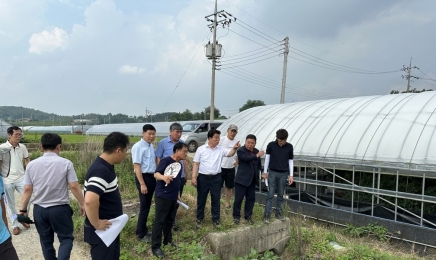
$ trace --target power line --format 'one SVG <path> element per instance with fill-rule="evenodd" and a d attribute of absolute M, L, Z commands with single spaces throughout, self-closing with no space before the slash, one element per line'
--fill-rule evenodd
<path fill-rule="evenodd" d="M 238 23 L 238 22 L 239 21 L 244 24 L 246 24 L 239 20 L 237 20 L 236 24 L 249 31 L 270 42 L 274 44 L 277 44 L 277 42 L 282 42 L 278 40 L 277 40 L 267 35 L 270 39 L 271 38 L 275 41 L 273 41 L 265 37 L 258 33 L 257 33 L 250 29 Z M 257 31 L 258 31 L 263 34 L 266 35 L 266 34 L 263 33 L 258 30 L 253 28 L 253 27 L 249 26 L 252 28 Z"/>
<path fill-rule="evenodd" d="M 344 72 L 360 74 L 382 74 L 393 73 L 401 71 L 402 70 L 397 70 L 378 72 L 362 72 L 345 69 L 338 69 L 333 67 L 329 67 L 323 66 L 316 64 L 303 60 L 299 59 L 295 57 L 289 56 L 292 58 L 296 60 L 310 64 L 316 66 L 332 70 Z"/>
<path fill-rule="evenodd" d="M 244 62 L 256 59 L 267 56 L 271 55 L 273 53 L 269 52 L 271 53 L 268 53 L 261 55 L 250 58 L 244 59 L 243 58 L 239 61 L 230 61 L 230 62 L 225 60 L 221 61 L 218 62 L 220 62 L 227 66 L 227 65 L 231 65 Z M 277 54 L 274 54 L 274 56 L 277 56 Z"/>
<path fill-rule="evenodd" d="M 244 55 L 243 57 L 233 58 L 221 58 L 221 61 L 230 61 L 234 60 L 243 59 L 246 57 L 254 57 L 252 56 L 256 55 L 267 52 L 273 53 L 274 52 L 282 53 L 280 52 L 284 49 L 280 49 L 272 51 L 269 49 L 255 53 L 257 54 Z M 255 51 L 251 51 L 249 52 L 243 54 L 246 54 L 252 53 Z M 229 57 L 239 56 L 243 55 L 241 54 L 237 55 L 235 55 Z M 261 49 L 263 49 L 262 47 Z"/>
<path fill-rule="evenodd" d="M 245 76 L 252 78 L 256 78 L 264 81 L 269 82 L 269 84 L 280 85 L 281 83 L 281 82 L 271 79 L 261 76 L 260 75 L 241 68 L 235 68 L 232 70 L 235 70 Z M 316 94 L 322 94 L 325 96 L 329 96 L 333 98 L 337 98 L 338 96 L 323 92 L 317 91 L 304 90 L 307 92 L 312 92 Z M 286 85 L 287 87 L 292 88 L 298 89 L 298 87 L 287 84 Z M 245 74 L 247 73 L 251 75 L 249 75 Z"/>
<path fill-rule="evenodd" d="M 175 92 L 184 76 L 186 73 L 191 64 L 197 53 L 199 49 L 203 44 L 200 44 L 196 51 L 195 52 L 188 65 L 182 75 L 175 87 L 173 91 L 170 95 L 162 109 L 161 111 L 162 113 L 171 98 Z M 204 41 L 209 33 L 208 31 L 202 41 Z"/>
<path fill-rule="evenodd" d="M 264 49 L 265 47 L 261 47 L 261 48 L 247 52 L 233 55 L 227 57 L 231 57 L 244 55 L 255 52 L 259 52 L 257 51 Z M 272 44 L 268 46 L 267 47 L 268 48 L 272 46 L 276 44 Z M 269 50 L 264 50 L 267 51 Z"/>
<path fill-rule="evenodd" d="M 257 44 L 269 49 L 271 49 L 271 48 L 267 46 L 253 40 L 234 31 L 230 29 L 228 30 L 240 36 L 241 37 L 242 37 Z"/>
<path fill-rule="evenodd" d="M 325 99 L 332 98 L 331 96 L 321 95 L 323 94 L 317 94 L 313 92 L 309 92 L 305 90 L 291 89 L 287 89 L 286 92 L 301 96 L 309 97 L 313 97 Z M 279 91 L 281 91 L 281 88 L 279 87 L 274 87 L 274 86 L 263 83 L 261 83 L 257 81 L 252 81 L 254 80 L 244 78 L 237 75 L 233 75 L 232 73 L 225 72 L 223 71 L 219 71 L 222 73 L 232 76 L 251 83 L 262 87 L 271 89 Z"/>
<path fill-rule="evenodd" d="M 264 59 L 259 60 L 252 62 L 244 64 L 237 65 L 228 67 L 224 67 L 229 69 L 232 68 L 239 67 L 253 64 L 263 61 L 273 58 L 275 58 L 279 56 L 277 55 L 273 55 L 275 56 L 268 57 Z M 222 66 L 227 66 L 225 65 L 219 65 Z"/>
<path fill-rule="evenodd" d="M 231 71 L 231 73 L 234 73 L 248 79 L 252 80 L 252 78 L 254 78 L 258 81 L 263 81 L 260 83 L 266 84 L 270 86 L 276 86 L 281 88 L 281 87 L 280 83 L 274 82 L 273 80 L 263 77 L 255 75 L 248 75 L 242 72 L 238 71 Z M 288 89 L 294 89 L 294 91 L 301 92 L 308 94 L 317 95 L 321 95 L 324 97 L 335 98 L 339 97 L 338 96 L 323 92 L 307 90 L 303 90 L 293 86 L 287 84 Z"/>

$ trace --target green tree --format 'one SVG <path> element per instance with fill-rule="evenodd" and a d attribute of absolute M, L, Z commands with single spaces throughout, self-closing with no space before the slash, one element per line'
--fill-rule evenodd
<path fill-rule="evenodd" d="M 220 117 L 221 116 L 220 111 L 217 107 L 214 107 L 214 117 L 215 119 Z M 206 114 L 206 120 L 209 120 L 210 118 L 210 106 L 209 106 L 204 109 Z"/>
<path fill-rule="evenodd" d="M 248 109 L 259 106 L 265 106 L 265 103 L 263 101 L 259 100 L 248 100 L 240 109 L 239 107 L 239 112 L 241 112 Z"/>

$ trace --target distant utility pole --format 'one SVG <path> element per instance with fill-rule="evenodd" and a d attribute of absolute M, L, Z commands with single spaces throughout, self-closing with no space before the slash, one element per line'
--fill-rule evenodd
<path fill-rule="evenodd" d="M 411 75 L 411 69 L 419 69 L 419 68 L 415 66 L 413 68 L 411 64 L 412 62 L 412 58 L 411 56 L 409 67 L 406 67 L 404 64 L 403 67 L 401 70 L 406 72 L 408 74 L 406 75 L 402 75 L 402 78 L 406 78 L 408 81 L 406 93 L 408 93 L 410 89 L 410 84 L 411 78 L 418 79 L 418 77 Z"/>
<path fill-rule="evenodd" d="M 212 22 L 212 24 L 207 25 L 213 33 L 213 42 L 206 45 L 206 55 L 208 59 L 212 59 L 212 69 L 211 90 L 211 94 L 210 117 L 210 121 L 213 122 L 214 120 L 214 109 L 215 81 L 216 59 L 221 57 L 221 45 L 217 44 L 216 39 L 216 31 L 218 23 L 224 27 L 229 26 L 231 22 L 237 20 L 231 14 L 223 10 L 217 12 L 217 0 L 215 0 L 215 6 L 214 13 L 205 17 L 208 22 Z M 223 17 L 223 19 L 217 22 L 217 17 Z M 213 20 L 210 19 L 210 17 L 213 16 Z"/>
<path fill-rule="evenodd" d="M 286 81 L 287 63 L 287 59 L 289 51 L 289 38 L 287 37 L 286 36 L 284 46 L 285 44 L 284 57 L 283 71 L 282 82 L 282 88 L 281 93 L 280 104 L 284 104 L 285 97 Z"/>

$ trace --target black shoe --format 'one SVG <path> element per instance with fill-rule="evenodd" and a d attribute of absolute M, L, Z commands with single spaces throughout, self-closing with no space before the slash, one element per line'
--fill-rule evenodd
<path fill-rule="evenodd" d="M 198 220 L 197 218 L 196 224 L 196 228 L 199 229 L 201 228 L 202 224 L 202 220 Z"/>
<path fill-rule="evenodd" d="M 174 226 L 172 227 L 173 231 L 177 232 L 179 229 L 180 228 L 176 225 L 172 225 Z"/>
<path fill-rule="evenodd" d="M 147 243 L 151 242 L 151 236 L 147 235 L 143 236 L 145 237 L 139 238 L 138 236 L 138 240 L 143 242 Z"/>
<path fill-rule="evenodd" d="M 241 224 L 240 223 L 240 220 L 235 218 L 234 220 L 234 224 L 237 225 Z"/>
<path fill-rule="evenodd" d="M 159 248 L 155 249 L 152 249 L 152 253 L 157 257 L 161 258 L 165 257 L 165 255 L 163 251 Z"/>
<path fill-rule="evenodd" d="M 179 248 L 178 247 L 174 242 L 171 242 L 165 245 L 171 246 L 175 248 Z"/>
<path fill-rule="evenodd" d="M 254 223 L 254 222 L 251 217 L 247 218 L 246 219 L 247 223 L 251 225 L 255 224 Z"/>
<path fill-rule="evenodd" d="M 281 220 L 285 219 L 284 218 L 284 217 L 281 212 L 277 212 L 275 215 L 276 219 Z"/>
<path fill-rule="evenodd" d="M 220 228 L 221 226 L 219 221 L 214 221 L 213 224 L 216 228 Z"/>
<path fill-rule="evenodd" d="M 270 216 L 268 215 L 264 215 L 264 223 L 269 224 L 270 222 Z"/>

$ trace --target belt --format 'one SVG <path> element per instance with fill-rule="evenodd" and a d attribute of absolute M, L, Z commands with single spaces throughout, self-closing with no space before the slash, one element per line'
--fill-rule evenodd
<path fill-rule="evenodd" d="M 213 174 L 206 174 L 200 173 L 202 176 L 211 177 L 217 176 L 219 173 Z"/>
<path fill-rule="evenodd" d="M 141 173 L 144 174 L 154 174 L 154 172 L 150 172 L 148 173 Z"/>

